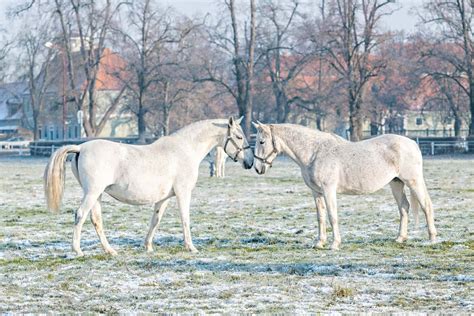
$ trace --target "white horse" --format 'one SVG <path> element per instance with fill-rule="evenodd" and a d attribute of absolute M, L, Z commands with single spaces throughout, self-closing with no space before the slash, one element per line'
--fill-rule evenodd
<path fill-rule="evenodd" d="M 228 155 L 225 154 L 225 151 L 223 147 L 218 146 L 217 148 L 216 146 L 215 161 L 215 165 L 216 171 L 215 176 L 219 178 L 224 178 L 225 176 L 225 165 L 227 158 Z"/>
<path fill-rule="evenodd" d="M 220 146 L 216 146 L 207 156 L 207 160 L 209 163 L 210 177 L 224 178 L 225 176 L 225 164 L 228 156 L 225 151 L 224 148 Z"/>
<path fill-rule="evenodd" d="M 413 141 L 405 137 L 397 135 L 385 135 L 358 142 L 350 142 L 335 135 L 318 131 L 297 125 L 287 124 L 279 124 L 265 125 L 259 122 L 253 123 L 258 131 L 254 156 L 254 167 L 258 174 L 264 174 L 279 153 L 284 153 L 300 166 L 304 182 L 312 191 L 315 200 L 319 225 L 319 239 L 316 244 L 316 248 L 323 248 L 327 240 L 326 231 L 326 207 L 333 232 L 333 238 L 332 249 L 338 249 L 341 242 L 338 223 L 336 193 L 355 194 L 361 194 L 374 192 L 389 184 L 399 208 L 400 218 L 399 236 L 395 241 L 402 242 L 407 239 L 408 211 L 410 206 L 404 191 L 405 184 L 410 190 L 412 206 L 417 217 L 417 208 L 419 204 L 425 213 L 430 241 L 434 241 L 437 235 L 434 223 L 432 204 L 423 179 L 422 156 L 417 144 Z"/>
<path fill-rule="evenodd" d="M 192 191 L 197 181 L 199 164 L 211 149 L 217 145 L 222 146 L 234 161 L 241 161 L 244 168 L 249 169 L 253 163 L 253 153 L 239 124 L 242 118 L 235 121 L 232 117 L 228 120 L 207 120 L 194 123 L 169 136 L 163 137 L 149 145 L 130 145 L 101 140 L 94 140 L 82 144 L 61 147 L 51 157 L 45 171 L 44 182 L 48 208 L 52 211 L 59 211 L 63 192 L 65 173 L 65 161 L 68 154 L 76 154 L 72 162 L 72 170 L 83 190 L 82 203 L 76 212 L 72 248 L 79 255 L 83 255 L 80 246 L 80 239 L 82 227 L 89 212 L 91 212 L 91 219 L 105 252 L 115 256 L 116 252 L 109 244 L 103 230 L 101 215 L 101 195 L 105 192 L 119 201 L 134 205 L 154 204 L 154 212 L 145 241 L 146 251 L 152 251 L 153 238 L 170 198 L 176 196 L 180 211 L 185 247 L 192 252 L 197 252 L 191 240 L 189 210 Z"/>

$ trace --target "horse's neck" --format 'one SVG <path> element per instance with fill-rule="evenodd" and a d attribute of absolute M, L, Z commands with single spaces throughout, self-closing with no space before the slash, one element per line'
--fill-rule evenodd
<path fill-rule="evenodd" d="M 200 163 L 211 150 L 217 145 L 221 144 L 227 131 L 226 125 L 219 120 L 211 120 L 209 121 L 201 122 L 176 134 L 175 136 L 181 139 L 182 143 L 187 145 L 191 155 L 197 159 Z"/>
<path fill-rule="evenodd" d="M 319 150 L 321 146 L 327 146 L 331 141 L 327 134 L 321 132 L 321 139 L 311 134 L 309 135 L 297 129 L 290 126 L 278 125 L 274 125 L 273 130 L 273 134 L 280 146 L 280 150 L 294 161 L 301 166 L 307 166 L 314 160 L 315 154 Z"/>

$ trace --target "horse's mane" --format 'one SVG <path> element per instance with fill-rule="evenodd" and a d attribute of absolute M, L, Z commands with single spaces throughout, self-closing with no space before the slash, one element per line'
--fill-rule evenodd
<path fill-rule="evenodd" d="M 171 135 L 181 136 L 182 135 L 192 135 L 206 126 L 208 126 L 212 124 L 217 125 L 221 125 L 226 127 L 228 122 L 228 120 L 224 119 L 210 119 L 206 120 L 203 120 L 195 122 L 184 127 L 172 133 Z"/>

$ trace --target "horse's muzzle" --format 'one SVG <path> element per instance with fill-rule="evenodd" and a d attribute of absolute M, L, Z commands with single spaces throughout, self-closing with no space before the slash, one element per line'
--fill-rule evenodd
<path fill-rule="evenodd" d="M 244 168 L 246 169 L 250 169 L 253 165 L 253 161 L 249 162 L 248 162 L 244 160 L 243 163 Z"/>
<path fill-rule="evenodd" d="M 263 166 L 262 165 L 261 170 L 258 170 L 256 166 L 254 167 L 256 168 L 254 168 L 257 173 L 257 174 L 262 175 L 264 174 L 266 170 L 265 166 Z"/>

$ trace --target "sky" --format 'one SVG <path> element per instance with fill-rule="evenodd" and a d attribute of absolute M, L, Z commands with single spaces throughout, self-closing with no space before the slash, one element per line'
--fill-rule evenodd
<path fill-rule="evenodd" d="M 391 30 L 402 30 L 409 32 L 416 30 L 417 16 L 410 14 L 414 7 L 420 6 L 425 1 L 421 0 L 396 0 L 396 4 L 401 8 L 389 16 L 384 19 L 384 27 Z M 216 4 L 220 0 L 165 0 L 161 2 L 174 7 L 175 7 L 178 12 L 181 12 L 191 16 L 197 13 L 201 13 L 216 12 Z M 301 3 L 311 3 L 314 1 L 306 0 L 300 0 Z"/>
<path fill-rule="evenodd" d="M 384 27 L 391 30 L 403 30 L 407 32 L 413 32 L 416 28 L 417 17 L 410 14 L 412 7 L 421 5 L 424 0 L 396 0 L 396 3 L 402 8 L 384 19 Z M 216 7 L 220 0 L 156 0 L 166 6 L 171 6 L 175 7 L 177 11 L 185 14 L 191 16 L 199 13 L 204 14 L 209 12 L 212 13 L 216 11 Z M 11 4 L 15 4 L 19 2 L 18 0 L 0 0 L 0 22 L 5 29 L 5 13 L 7 9 Z M 302 3 L 310 3 L 313 1 L 307 0 L 301 0 Z"/>

